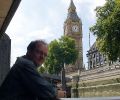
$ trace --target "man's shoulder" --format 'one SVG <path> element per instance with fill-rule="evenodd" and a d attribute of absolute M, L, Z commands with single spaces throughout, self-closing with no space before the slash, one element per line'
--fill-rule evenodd
<path fill-rule="evenodd" d="M 18 57 L 14 65 L 13 66 L 25 67 L 25 66 L 29 67 L 33 67 L 34 69 L 35 65 L 32 61 L 31 61 L 23 57 Z"/>

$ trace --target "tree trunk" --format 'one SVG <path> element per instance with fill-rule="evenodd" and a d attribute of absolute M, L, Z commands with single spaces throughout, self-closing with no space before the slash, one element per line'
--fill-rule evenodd
<path fill-rule="evenodd" d="M 61 78 L 62 90 L 66 91 L 66 80 L 65 75 L 65 71 L 64 66 L 61 71 Z"/>

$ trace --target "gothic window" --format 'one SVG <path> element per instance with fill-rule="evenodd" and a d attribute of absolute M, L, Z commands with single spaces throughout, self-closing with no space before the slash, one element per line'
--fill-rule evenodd
<path fill-rule="evenodd" d="M 99 63 L 99 56 L 97 56 L 96 59 L 96 63 Z"/>
<path fill-rule="evenodd" d="M 93 68 L 95 68 L 95 61 L 93 61 Z"/>
<path fill-rule="evenodd" d="M 92 55 L 88 56 L 91 58 L 89 59 L 92 59 Z"/>
<path fill-rule="evenodd" d="M 103 65 L 103 61 L 99 62 L 102 64 L 100 65 Z"/>
<path fill-rule="evenodd" d="M 99 53 L 95 54 L 98 56 L 96 57 L 99 57 Z"/>
<path fill-rule="evenodd" d="M 90 61 L 90 69 L 92 66 L 92 61 Z"/>
<path fill-rule="evenodd" d="M 101 63 L 102 59 L 102 56 L 101 55 L 99 57 Z"/>
<path fill-rule="evenodd" d="M 92 66 L 90 66 L 90 69 L 92 69 Z"/>

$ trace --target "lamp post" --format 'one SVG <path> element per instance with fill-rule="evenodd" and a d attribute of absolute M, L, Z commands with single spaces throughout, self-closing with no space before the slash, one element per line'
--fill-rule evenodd
<path fill-rule="evenodd" d="M 66 87 L 67 89 L 66 83 L 65 70 L 65 62 L 64 65 L 61 71 L 61 78 L 62 90 L 66 92 Z"/>
<path fill-rule="evenodd" d="M 75 76 L 73 76 L 72 78 L 73 86 L 74 84 L 72 91 L 70 92 L 74 95 L 71 96 L 76 98 L 77 97 L 78 99 L 79 95 L 78 89 L 79 85 L 79 76 L 77 75 Z"/>
<path fill-rule="evenodd" d="M 77 75 L 76 78 L 76 97 L 78 98 L 79 97 L 79 93 L 78 89 L 79 85 L 79 75 Z"/>

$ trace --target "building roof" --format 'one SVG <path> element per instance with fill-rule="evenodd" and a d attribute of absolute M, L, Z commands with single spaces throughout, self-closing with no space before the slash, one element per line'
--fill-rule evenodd
<path fill-rule="evenodd" d="M 76 8 L 74 4 L 73 0 L 71 0 L 69 7 L 68 11 L 69 10 L 76 10 Z"/>
<path fill-rule="evenodd" d="M 96 46 L 96 42 L 93 43 L 93 44 L 87 52 L 86 56 L 87 54 L 87 56 L 92 53 L 99 51 L 98 50 Z"/>
<path fill-rule="evenodd" d="M 5 31 L 7 28 L 13 16 L 16 11 L 16 10 L 18 7 L 21 0 L 0 0 L 0 38 L 5 32 Z"/>
<path fill-rule="evenodd" d="M 67 20 L 71 19 L 71 20 L 75 21 L 79 21 L 80 19 L 78 16 L 76 12 L 76 8 L 73 2 L 73 0 L 71 0 L 70 5 L 68 11 Z"/>
<path fill-rule="evenodd" d="M 94 42 L 92 46 L 91 45 L 90 50 L 94 49 L 95 47 L 96 49 L 96 42 Z"/>

